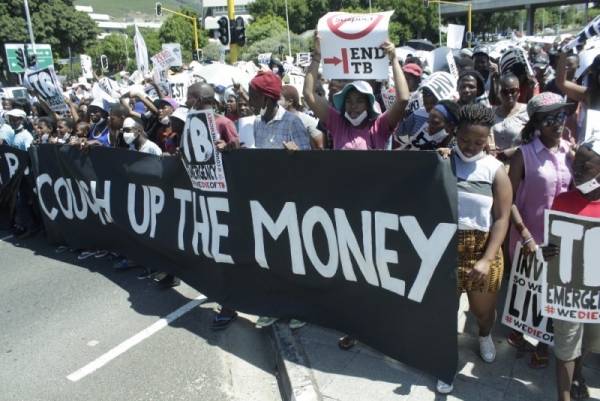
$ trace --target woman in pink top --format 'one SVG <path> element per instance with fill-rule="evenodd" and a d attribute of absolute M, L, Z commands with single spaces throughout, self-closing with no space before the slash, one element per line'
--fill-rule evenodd
<path fill-rule="evenodd" d="M 345 86 L 343 90 L 333 97 L 335 108 L 328 105 L 325 99 L 315 95 L 321 53 L 320 38 L 315 30 L 313 58 L 305 78 L 303 93 L 307 104 L 317 117 L 328 129 L 333 139 L 333 146 L 335 150 L 346 149 L 364 150 L 373 149 L 385 149 L 388 140 L 403 117 L 405 108 L 409 99 L 409 92 L 406 80 L 396 57 L 394 44 L 385 41 L 380 46 L 389 58 L 392 66 L 397 97 L 388 110 L 382 114 L 378 110 L 375 105 L 375 98 L 371 86 L 365 81 L 356 81 Z"/>
<path fill-rule="evenodd" d="M 515 151 L 510 167 L 509 174 L 515 197 L 511 212 L 511 223 L 509 250 L 512 261 L 517 241 L 521 241 L 524 255 L 533 255 L 544 237 L 544 209 L 550 209 L 556 196 L 569 190 L 573 178 L 572 169 L 570 144 L 561 138 L 567 116 L 565 110 L 567 105 L 562 97 L 550 92 L 545 92 L 532 98 L 527 105 L 529 120 L 521 133 L 525 144 Z M 528 364 L 534 368 L 542 368 L 548 366 L 548 346 L 540 342 Z M 520 347 L 524 345 L 524 339 L 522 333 L 512 330 L 508 340 L 510 345 Z"/>

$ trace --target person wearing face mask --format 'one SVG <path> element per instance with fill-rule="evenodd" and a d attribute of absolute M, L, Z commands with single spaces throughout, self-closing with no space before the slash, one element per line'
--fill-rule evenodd
<path fill-rule="evenodd" d="M 292 85 L 283 85 L 281 93 L 282 93 L 279 105 L 289 112 L 299 117 L 306 129 L 310 137 L 310 141 L 311 149 L 316 150 L 325 149 L 325 134 L 317 128 L 318 122 L 316 119 L 303 112 L 300 103 L 298 90 Z"/>
<path fill-rule="evenodd" d="M 405 114 L 405 109 L 409 99 L 409 89 L 404 75 L 395 54 L 395 46 L 389 42 L 385 42 L 380 45 L 391 62 L 394 80 L 394 86 L 397 93 L 395 100 L 386 112 L 380 114 L 375 105 L 375 98 L 371 87 L 366 81 L 356 81 L 345 86 L 343 90 L 333 96 L 335 108 L 328 105 L 324 99 L 315 95 L 318 69 L 321 56 L 320 37 L 315 30 L 314 39 L 314 53 L 313 58 L 305 78 L 303 94 L 307 104 L 317 117 L 325 126 L 332 136 L 334 149 L 357 149 L 361 150 L 386 148 L 388 140 Z"/>
<path fill-rule="evenodd" d="M 562 97 L 553 93 L 545 92 L 531 99 L 526 106 L 529 119 L 521 133 L 524 144 L 515 151 L 511 161 L 509 175 L 514 195 L 514 203 L 511 210 L 511 226 L 508 247 L 511 260 L 513 259 L 517 241 L 523 244 L 522 253 L 527 256 L 535 254 L 537 246 L 544 240 L 544 210 L 551 206 L 556 196 L 569 190 L 573 175 L 570 157 L 570 143 L 562 139 L 563 128 L 567 117 L 565 111 L 567 105 Z M 537 369 L 546 367 L 549 362 L 547 344 L 539 342 L 533 355 L 529 360 L 529 366 Z M 508 339 L 509 344 L 517 348 L 523 347 L 525 341 L 522 333 L 512 330 Z"/>
<path fill-rule="evenodd" d="M 76 127 L 76 123 L 73 119 L 68 117 L 65 117 L 58 120 L 56 130 L 57 135 L 55 143 L 60 144 L 69 144 L 73 142 L 71 141 L 77 137 L 74 134 Z"/>
<path fill-rule="evenodd" d="M 128 117 L 124 120 L 123 127 L 123 140 L 128 145 L 130 150 L 134 150 L 143 153 L 151 154 L 160 156 L 162 153 L 161 149 L 154 143 L 148 139 L 143 129 L 143 123 L 137 118 Z"/>
<path fill-rule="evenodd" d="M 494 123 L 494 114 L 492 110 L 479 104 L 469 104 L 460 109 L 460 119 L 456 136 L 456 145 L 451 152 L 447 149 L 439 149 L 445 159 L 452 152 L 458 181 L 458 284 L 459 295 L 466 291 L 471 311 L 475 317 L 479 330 L 480 355 L 485 362 L 491 363 L 495 360 L 496 350 L 490 333 L 496 319 L 496 297 L 501 284 L 503 273 L 503 259 L 501 247 L 508 229 L 512 196 L 511 184 L 501 162 L 492 156 L 486 154 L 485 149 L 490 129 Z M 444 395 L 453 391 L 453 384 L 438 381 L 437 390 Z"/>
<path fill-rule="evenodd" d="M 172 114 L 178 107 L 177 103 L 171 98 L 166 97 L 157 99 L 154 103 L 158 111 L 158 120 L 160 125 L 156 133 L 156 142 L 159 147 L 164 151 L 166 151 L 165 142 L 171 137 L 175 135 L 171 129 L 170 118 Z"/>
<path fill-rule="evenodd" d="M 454 143 L 454 133 L 459 121 L 460 107 L 451 99 L 442 100 L 435 104 L 428 114 L 428 119 L 417 133 L 410 135 L 407 139 L 399 138 L 403 145 L 397 150 L 435 150 L 444 147 L 452 147 Z"/>
<path fill-rule="evenodd" d="M 553 322 L 554 330 L 554 351 L 556 358 L 556 379 L 558 387 L 558 401 L 569 401 L 572 397 L 576 399 L 590 397 L 590 392 L 582 373 L 583 364 L 588 352 L 600 354 L 600 323 L 578 323 L 560 320 L 555 318 Z M 582 144 L 577 150 L 573 162 L 573 176 L 576 189 L 558 195 L 554 200 L 551 209 L 555 211 L 591 218 L 600 219 L 600 137 L 591 137 Z M 583 266 L 574 264 L 573 271 L 581 271 Z"/>

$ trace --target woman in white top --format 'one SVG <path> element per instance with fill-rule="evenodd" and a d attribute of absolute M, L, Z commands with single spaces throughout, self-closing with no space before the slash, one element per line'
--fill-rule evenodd
<path fill-rule="evenodd" d="M 510 74 L 503 75 L 499 82 L 500 89 L 499 92 L 501 105 L 496 108 L 494 113 L 495 121 L 493 128 L 494 139 L 498 160 L 508 164 L 516 150 L 522 143 L 521 131 L 529 119 L 527 112 L 527 105 L 518 102 L 520 92 L 518 79 L 514 74 Z"/>
<path fill-rule="evenodd" d="M 452 151 L 454 158 L 458 183 L 458 293 L 467 292 L 471 311 L 479 327 L 479 337 L 480 353 L 483 360 L 489 363 L 495 359 L 496 351 L 490 332 L 496 320 L 496 298 L 503 275 L 503 258 L 501 247 L 508 229 L 512 200 L 512 190 L 510 181 L 501 162 L 486 154 L 485 149 L 490 129 L 494 123 L 494 114 L 492 110 L 480 104 L 471 104 L 462 107 L 456 137 L 457 144 Z M 438 380 L 437 391 L 446 394 L 453 390 L 453 385 Z M 445 158 L 449 154 L 448 149 L 440 148 L 440 152 Z"/>

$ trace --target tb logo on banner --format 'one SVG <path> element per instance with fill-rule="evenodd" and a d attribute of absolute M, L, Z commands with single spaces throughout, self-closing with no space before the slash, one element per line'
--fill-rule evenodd
<path fill-rule="evenodd" d="M 323 65 L 323 77 L 334 79 L 388 79 L 389 63 L 388 59 L 379 45 L 388 39 L 388 28 L 390 19 L 394 11 L 368 14 L 352 14 L 335 12 L 329 13 L 319 20 L 318 31 L 322 38 L 321 45 L 321 53 Z"/>
<path fill-rule="evenodd" d="M 227 188 L 221 155 L 213 145 L 219 140 L 219 135 L 216 129 L 216 120 L 212 110 L 189 111 L 187 118 L 181 144 L 182 150 L 186 161 L 184 164 L 194 188 L 209 191 L 227 192 Z"/>
<path fill-rule="evenodd" d="M 41 70 L 27 70 L 24 85 L 37 91 L 39 95 L 50 107 L 55 113 L 64 113 L 70 110 L 65 101 L 53 68 L 51 65 Z"/>

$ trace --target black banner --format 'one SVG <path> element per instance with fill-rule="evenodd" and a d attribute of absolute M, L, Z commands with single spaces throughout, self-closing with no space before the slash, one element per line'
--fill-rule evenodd
<path fill-rule="evenodd" d="M 446 382 L 452 382 L 457 370 L 457 191 L 456 180 L 449 163 L 433 152 L 336 151 L 287 153 L 283 150 L 236 150 L 222 156 L 228 192 L 222 193 L 195 191 L 181 161 L 172 157 L 163 158 L 120 149 L 93 148 L 87 156 L 74 148 L 43 145 L 30 148 L 41 206 L 50 240 L 73 247 L 112 250 L 141 264 L 174 274 L 223 306 L 257 315 L 293 318 L 335 329 L 354 337 L 397 360 L 420 369 Z"/>
<path fill-rule="evenodd" d="M 29 159 L 27 152 L 4 144 L 0 146 L 0 229 L 7 230 L 11 228 L 12 217 L 15 211 L 18 190 L 24 173 L 28 165 Z"/>

